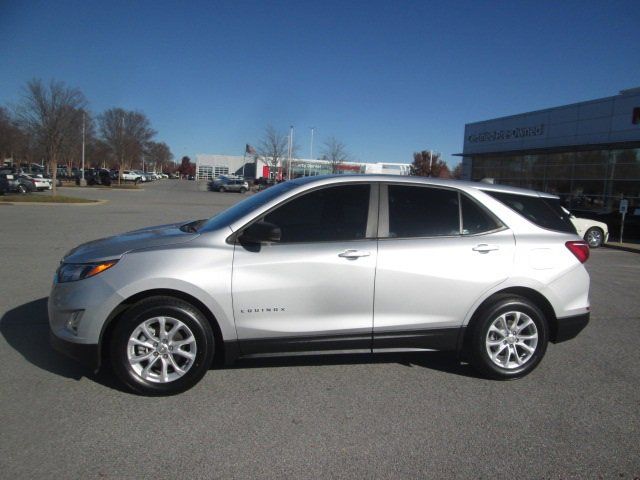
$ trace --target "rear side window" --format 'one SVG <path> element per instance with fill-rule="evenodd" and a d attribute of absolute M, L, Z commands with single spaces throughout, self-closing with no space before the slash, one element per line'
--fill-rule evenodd
<path fill-rule="evenodd" d="M 462 235 L 472 235 L 484 233 L 497 230 L 503 227 L 503 224 L 492 214 L 465 195 L 461 195 L 462 230 Z"/>
<path fill-rule="evenodd" d="M 575 228 L 571 222 L 569 216 L 562 209 L 558 200 L 554 199 L 539 197 L 534 197 L 509 193 L 490 191 L 484 191 L 484 192 L 500 201 L 533 223 L 543 228 L 568 233 L 576 233 Z"/>
<path fill-rule="evenodd" d="M 393 185 L 388 185 L 389 207 L 389 236 L 399 238 L 446 236 L 460 235 L 460 219 L 458 201 L 458 195 L 457 191 L 436 188 Z"/>

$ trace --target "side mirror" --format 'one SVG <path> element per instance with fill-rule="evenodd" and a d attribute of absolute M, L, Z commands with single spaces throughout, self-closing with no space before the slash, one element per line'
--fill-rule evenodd
<path fill-rule="evenodd" d="M 281 238 L 281 229 L 275 225 L 271 223 L 263 221 L 260 221 L 253 224 L 243 231 L 238 240 L 242 243 L 279 242 Z"/>

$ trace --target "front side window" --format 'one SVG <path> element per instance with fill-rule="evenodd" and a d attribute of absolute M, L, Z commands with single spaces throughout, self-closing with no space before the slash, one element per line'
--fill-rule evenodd
<path fill-rule="evenodd" d="M 430 187 L 388 185 L 389 209 L 389 237 L 401 238 L 445 236 L 460 235 L 460 218 L 457 191 Z"/>
<path fill-rule="evenodd" d="M 266 215 L 264 221 L 274 224 L 281 229 L 281 238 L 280 243 L 342 241 L 362 239 L 366 238 L 366 233 L 369 204 L 370 186 L 361 184 L 322 188 L 305 194 L 290 201 Z"/>

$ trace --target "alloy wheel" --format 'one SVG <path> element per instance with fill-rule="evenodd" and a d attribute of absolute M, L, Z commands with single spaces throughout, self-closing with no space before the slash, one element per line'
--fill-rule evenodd
<path fill-rule="evenodd" d="M 168 383 L 176 380 L 186 374 L 194 364 L 197 352 L 196 338 L 190 328 L 184 323 L 176 318 L 165 316 L 159 316 L 145 320 L 134 329 L 127 344 L 127 356 L 130 366 L 136 374 L 145 380 L 156 383 Z"/>
<path fill-rule="evenodd" d="M 485 341 L 486 350 L 492 362 L 499 367 L 510 370 L 522 367 L 534 356 L 538 342 L 538 331 L 535 323 L 529 315 L 519 311 L 508 311 L 495 318 L 488 329 Z"/>

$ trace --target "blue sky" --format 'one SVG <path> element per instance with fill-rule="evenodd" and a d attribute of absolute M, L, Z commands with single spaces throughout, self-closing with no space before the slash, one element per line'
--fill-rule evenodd
<path fill-rule="evenodd" d="M 639 1 L 579 2 L 457 1 L 439 2 L 318 1 L 276 2 L 257 1 L 51 2 L 1 0 L 0 5 L 0 105 L 16 104 L 27 81 L 33 78 L 56 79 L 83 90 L 94 113 L 114 106 L 145 112 L 158 132 L 157 139 L 168 143 L 176 157 L 206 153 L 242 154 L 245 143 L 256 144 L 268 123 L 286 132 L 292 124 L 302 155 L 309 156 L 310 127 L 316 127 L 314 157 L 328 135 L 343 141 L 355 160 L 409 162 L 414 151 L 430 148 L 440 152 L 454 165 L 461 150 L 465 123 L 617 94 L 620 89 L 640 86 L 640 5 Z"/>

